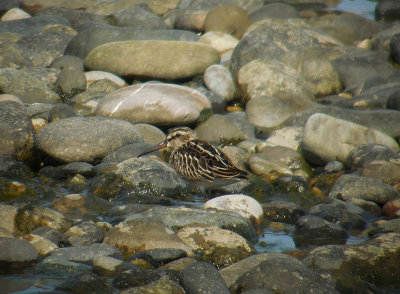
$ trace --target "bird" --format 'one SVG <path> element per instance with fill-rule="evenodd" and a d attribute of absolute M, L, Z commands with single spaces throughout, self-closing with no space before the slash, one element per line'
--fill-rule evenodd
<path fill-rule="evenodd" d="M 217 148 L 205 141 L 199 139 L 194 131 L 188 127 L 176 127 L 169 130 L 165 140 L 159 144 L 145 151 L 136 157 L 140 157 L 160 149 L 167 148 L 173 149 L 169 159 L 170 164 L 180 176 L 189 182 L 198 186 L 203 191 L 206 189 L 227 185 L 238 181 L 247 179 L 247 172 L 240 169 L 233 165 L 227 156 Z"/>

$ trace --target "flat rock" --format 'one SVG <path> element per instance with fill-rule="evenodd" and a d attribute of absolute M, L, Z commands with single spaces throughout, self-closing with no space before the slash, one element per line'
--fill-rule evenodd
<path fill-rule="evenodd" d="M 263 209 L 257 200 L 249 196 L 241 194 L 233 194 L 229 195 L 219 196 L 210 200 L 203 204 L 203 208 L 210 208 L 220 210 L 225 210 L 232 211 L 236 212 L 241 215 L 250 222 L 254 224 L 260 224 L 263 219 Z"/>
<path fill-rule="evenodd" d="M 193 256 L 193 253 L 189 246 L 183 243 L 173 230 L 171 229 L 159 220 L 152 218 L 145 217 L 143 218 L 131 219 L 120 223 L 110 230 L 106 235 L 103 242 L 115 246 L 120 249 L 126 259 L 127 258 L 135 254 L 143 251 L 160 248 L 172 248 L 184 250 L 188 256 Z"/>
<path fill-rule="evenodd" d="M 38 252 L 35 247 L 25 240 L 16 238 L 8 238 L 0 237 L 0 262 L 2 265 L 2 272 L 5 270 L 7 273 L 7 269 L 17 269 L 29 265 L 33 262 L 37 260 L 39 256 Z"/>
<path fill-rule="evenodd" d="M 352 198 L 358 198 L 370 201 L 372 201 L 381 205 L 385 204 L 388 201 L 399 197 L 399 192 L 389 185 L 377 179 L 350 174 L 345 174 L 347 175 L 343 175 L 336 181 L 329 194 L 329 198 L 334 198 L 346 201 Z"/>
<path fill-rule="evenodd" d="M 101 159 L 114 150 L 122 146 L 130 143 L 137 142 L 141 140 L 133 125 L 128 122 L 119 120 L 99 117 L 72 117 L 50 123 L 39 131 L 35 139 L 35 146 L 44 153 L 60 161 L 65 162 L 82 161 L 91 162 L 97 159 Z"/>
<path fill-rule="evenodd" d="M 361 144 L 382 144 L 387 146 L 394 151 L 397 152 L 399 149 L 397 142 L 391 137 L 379 131 L 357 124 L 320 113 L 316 113 L 308 119 L 304 129 L 303 142 L 302 149 L 304 156 L 312 162 L 317 163 L 326 162 L 334 160 L 339 160 L 345 162 L 352 149 Z M 336 136 L 332 137 L 332 132 L 335 132 Z"/>
<path fill-rule="evenodd" d="M 85 59 L 85 65 L 91 70 L 100 70 L 109 71 L 117 74 L 123 76 L 142 78 L 165 79 L 170 80 L 188 78 L 204 72 L 207 67 L 220 61 L 220 56 L 219 52 L 210 46 L 198 43 L 175 41 L 151 40 L 147 41 L 128 41 L 114 42 L 101 45 L 91 50 Z"/>
<path fill-rule="evenodd" d="M 160 83 L 147 83 L 126 87 L 113 92 L 103 98 L 97 107 L 96 111 L 96 115 L 127 120 L 133 123 L 144 123 L 164 125 L 181 125 L 195 122 L 199 117 L 201 111 L 211 107 L 209 100 L 203 95 L 197 91 L 187 87 L 176 85 Z"/>

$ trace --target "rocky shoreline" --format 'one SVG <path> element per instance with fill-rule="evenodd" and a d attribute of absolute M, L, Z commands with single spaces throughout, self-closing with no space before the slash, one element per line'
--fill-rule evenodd
<path fill-rule="evenodd" d="M 1 2 L 0 43 L 0 259 L 0 293 L 160 293 L 246 293 L 400 293 L 400 148 L 400 5 L 393 0 L 382 0 L 377 4 L 374 21 L 354 14 L 332 10 L 322 0 L 296 1 L 227 0 L 215 1 L 144 0 L 140 1 L 14 0 Z M 167 163 L 168 152 L 154 153 L 137 159 L 138 154 L 163 140 L 169 127 L 185 125 L 193 128 L 201 139 L 220 147 L 236 166 L 250 172 L 249 179 L 200 194 Z M 269 239 L 262 236 L 266 229 L 290 235 L 296 247 L 282 252 L 269 252 Z"/>

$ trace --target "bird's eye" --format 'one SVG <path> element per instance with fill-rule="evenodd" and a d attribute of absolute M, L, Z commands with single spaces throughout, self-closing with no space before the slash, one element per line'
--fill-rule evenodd
<path fill-rule="evenodd" d="M 182 134 L 178 133 L 174 136 L 177 138 Z"/>

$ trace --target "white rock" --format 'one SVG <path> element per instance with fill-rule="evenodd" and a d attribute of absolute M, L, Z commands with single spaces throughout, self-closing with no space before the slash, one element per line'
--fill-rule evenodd
<path fill-rule="evenodd" d="M 4 14 L 3 15 L 0 20 L 2 21 L 6 21 L 17 20 L 22 19 L 31 18 L 32 16 L 26 12 L 18 8 L 12 8 L 9 10 Z"/>
<path fill-rule="evenodd" d="M 36 249 L 41 256 L 44 256 L 55 250 L 59 248 L 56 244 L 49 240 L 41 236 L 33 234 L 29 234 L 24 236 L 24 238 L 32 244 Z"/>
<path fill-rule="evenodd" d="M 303 127 L 295 127 L 291 126 L 289 127 L 285 127 L 281 129 L 276 130 L 270 135 L 266 141 L 259 144 L 257 144 L 257 150 L 261 151 L 264 146 L 281 146 L 289 148 L 299 152 L 303 134 Z"/>
<path fill-rule="evenodd" d="M 235 212 L 242 216 L 246 219 L 253 224 L 258 224 L 262 222 L 263 218 L 263 209 L 261 205 L 253 198 L 249 196 L 242 194 L 231 194 L 217 197 L 210 200 L 206 202 L 203 206 L 203 208 L 212 208 L 214 209 L 231 211 Z"/>
<path fill-rule="evenodd" d="M 121 119 L 129 121 L 133 123 L 147 123 L 159 125 L 182 125 L 196 122 L 199 117 L 202 110 L 211 108 L 211 103 L 203 94 L 191 88 L 177 85 L 162 83 L 144 83 L 123 88 L 110 93 L 101 100 L 96 110 L 96 115 L 101 116 Z"/>
<path fill-rule="evenodd" d="M 219 52 L 221 53 L 221 54 L 231 50 L 239 43 L 239 40 L 235 38 L 231 35 L 226 33 L 214 31 L 212 31 L 204 34 L 200 37 L 199 42 L 209 45 L 213 47 Z"/>
<path fill-rule="evenodd" d="M 348 121 L 340 119 L 321 113 L 316 113 L 309 117 L 304 128 L 304 132 L 302 144 L 303 154 L 311 161 L 319 164 L 335 160 L 345 162 L 348 155 L 354 147 L 363 144 L 382 144 L 397 152 L 399 151 L 399 146 L 393 138 L 379 131 Z"/>
<path fill-rule="evenodd" d="M 87 81 L 88 86 L 89 85 L 93 82 L 98 80 L 107 79 L 111 80 L 113 82 L 122 87 L 126 86 L 128 84 L 123 79 L 116 75 L 108 72 L 102 71 L 88 71 L 90 72 L 85 72 L 85 76 Z"/>
<path fill-rule="evenodd" d="M 225 66 L 216 64 L 208 67 L 204 73 L 203 78 L 206 85 L 209 90 L 223 97 L 225 100 L 230 101 L 234 99 L 235 93 L 235 88 L 233 80 L 229 70 Z"/>

